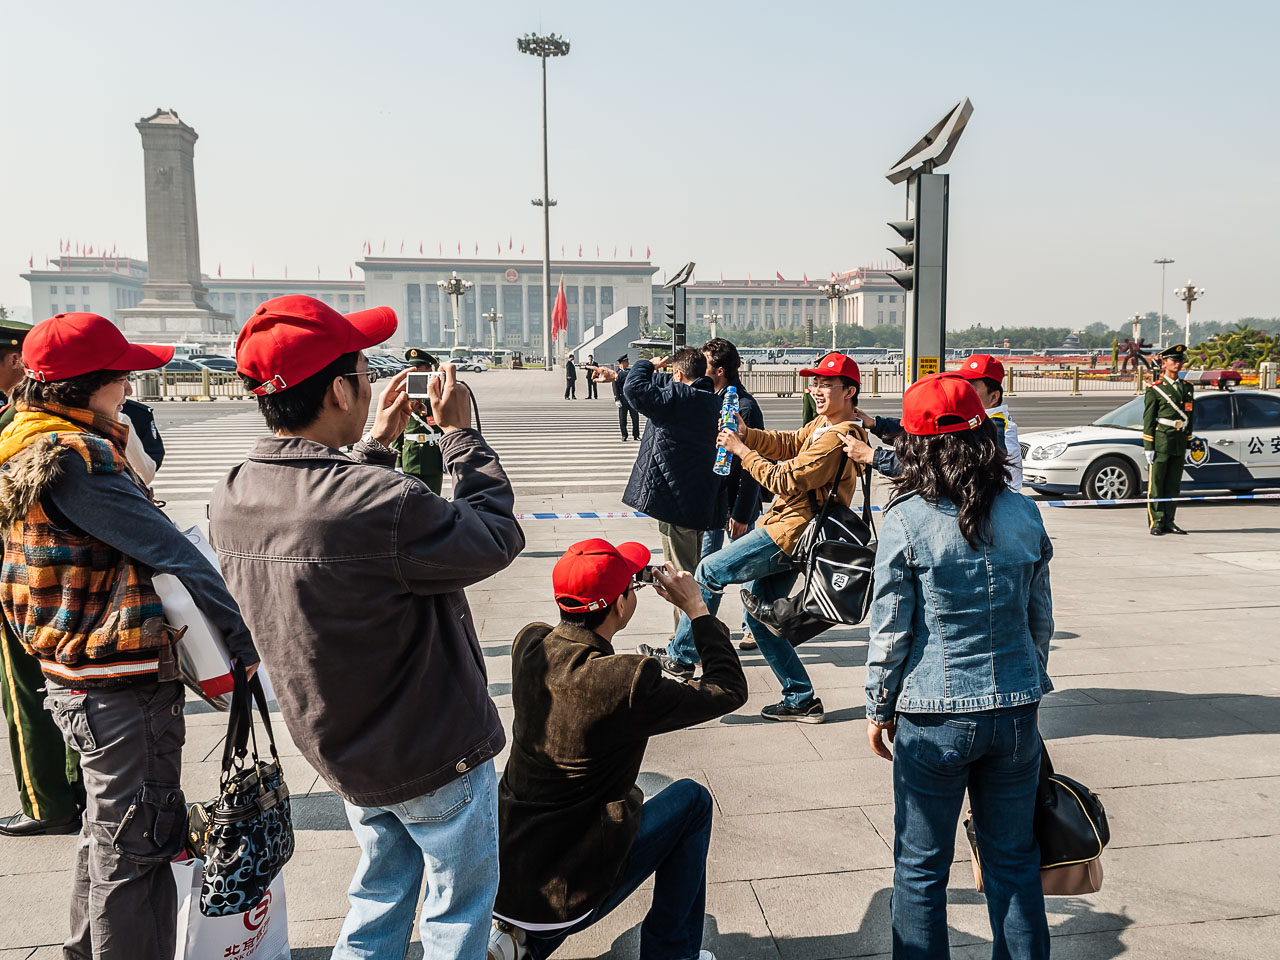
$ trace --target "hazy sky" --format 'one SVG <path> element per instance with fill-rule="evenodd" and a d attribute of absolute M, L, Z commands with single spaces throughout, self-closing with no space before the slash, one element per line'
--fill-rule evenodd
<path fill-rule="evenodd" d="M 1192 279 L 1208 289 L 1198 320 L 1280 315 L 1276 224 L 1280 217 L 1280 85 L 1276 71 L 1277 5 L 1269 3 L 1011 3 L 543 2 L 187 2 L 7 3 L 0 66 L 0 302 L 27 304 L 26 259 L 56 257 L 60 237 L 146 256 L 141 149 L 134 123 L 157 107 L 172 107 L 199 132 L 196 162 L 203 270 L 228 276 L 316 276 L 344 279 L 366 240 L 391 252 L 457 248 L 492 255 L 499 240 L 540 256 L 541 142 L 538 62 L 516 52 L 515 37 L 540 27 L 571 39 L 571 56 L 549 63 L 553 253 L 652 247 L 653 261 L 668 270 L 696 259 L 699 278 L 819 275 L 885 259 L 904 193 L 882 177 L 891 164 L 962 95 L 976 108 L 951 164 L 950 326 L 1109 323 L 1159 307 L 1159 256 L 1173 257 L 1167 287 Z"/>

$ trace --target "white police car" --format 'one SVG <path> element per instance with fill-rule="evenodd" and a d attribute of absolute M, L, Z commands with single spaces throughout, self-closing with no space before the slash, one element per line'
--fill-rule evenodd
<path fill-rule="evenodd" d="M 1129 499 L 1145 496 L 1147 471 L 1142 442 L 1143 397 L 1137 397 L 1089 425 L 1020 435 L 1025 485 L 1040 493 L 1081 494 L 1090 499 Z M 1186 454 L 1182 490 L 1225 489 L 1247 492 L 1256 488 L 1280 486 L 1280 395 L 1249 390 L 1198 392 L 1195 399 L 1194 434 Z"/>

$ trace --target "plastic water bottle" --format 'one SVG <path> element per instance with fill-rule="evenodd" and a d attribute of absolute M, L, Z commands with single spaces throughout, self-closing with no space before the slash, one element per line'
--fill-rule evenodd
<path fill-rule="evenodd" d="M 719 424 L 720 430 L 737 430 L 737 416 L 739 409 L 739 402 L 735 386 L 728 386 L 723 401 Z M 721 476 L 727 476 L 730 472 L 733 456 L 722 446 L 718 446 L 713 472 Z"/>

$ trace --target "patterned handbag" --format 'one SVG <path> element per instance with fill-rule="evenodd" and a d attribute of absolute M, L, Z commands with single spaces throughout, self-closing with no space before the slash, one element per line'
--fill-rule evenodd
<path fill-rule="evenodd" d="M 236 663 L 228 729 L 223 755 L 218 798 L 192 808 L 189 819 L 193 836 L 203 829 L 203 844 L 195 843 L 205 862 L 199 907 L 204 916 L 217 917 L 243 913 L 258 904 L 295 849 L 289 798 L 271 728 L 264 692 L 259 678 L 246 679 L 244 668 Z M 252 715 L 254 701 L 269 739 L 271 761 L 263 762 L 259 757 Z"/>

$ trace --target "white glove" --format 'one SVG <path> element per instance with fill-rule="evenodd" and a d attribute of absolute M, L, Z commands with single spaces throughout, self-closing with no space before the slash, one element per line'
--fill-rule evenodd
<path fill-rule="evenodd" d="M 615 404 L 618 408 L 622 408 L 623 404 L 620 400 L 615 400 Z"/>
<path fill-rule="evenodd" d="M 1153 464 L 1155 459 L 1155 451 L 1151 450 L 1143 451 L 1147 464 L 1149 465 Z"/>

